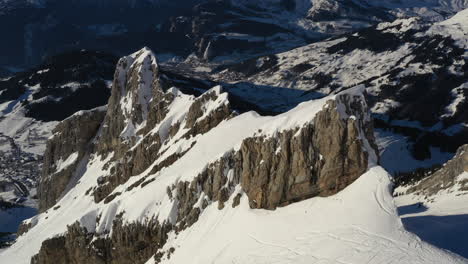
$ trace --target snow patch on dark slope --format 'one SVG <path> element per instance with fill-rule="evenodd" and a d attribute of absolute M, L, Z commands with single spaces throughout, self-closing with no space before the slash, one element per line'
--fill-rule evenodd
<path fill-rule="evenodd" d="M 254 59 L 230 66 L 217 68 L 217 79 L 231 82 L 246 81 L 258 85 L 296 89 L 327 95 L 360 84 L 365 85 L 377 129 L 378 140 L 382 148 L 382 165 L 392 172 L 411 171 L 422 166 L 426 167 L 442 163 L 449 159 L 460 145 L 468 140 L 468 106 L 466 86 L 468 82 L 467 53 L 468 45 L 466 41 L 468 32 L 466 17 L 468 10 L 464 10 L 451 19 L 436 24 L 426 23 L 417 18 L 402 19 L 389 23 L 382 23 L 376 26 L 343 36 L 316 43 L 287 52 Z"/>

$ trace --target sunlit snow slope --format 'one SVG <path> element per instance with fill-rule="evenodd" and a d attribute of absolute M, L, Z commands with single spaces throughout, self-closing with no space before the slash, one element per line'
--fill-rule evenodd
<path fill-rule="evenodd" d="M 167 246 L 176 249 L 170 259 L 166 259 L 161 263 L 312 263 L 466 263 L 466 260 L 426 244 L 413 235 L 405 231 L 397 215 L 390 191 L 391 187 L 388 174 L 380 167 L 373 167 L 348 188 L 334 196 L 326 198 L 314 198 L 272 211 L 254 210 L 249 209 L 247 201 L 243 200 L 238 208 L 219 211 L 212 205 L 193 227 L 177 235 L 173 234 Z M 155 263 L 150 260 L 146 263 Z"/>
<path fill-rule="evenodd" d="M 389 175 L 379 167 L 366 128 L 370 121 L 361 86 L 319 99 L 305 102 L 285 113 L 274 116 L 261 116 L 252 111 L 239 114 L 228 112 L 218 124 L 214 119 L 230 106 L 229 95 L 218 85 L 197 98 L 172 87 L 164 91 L 161 87 L 156 59 L 150 50 L 144 49 L 120 60 L 106 116 L 100 131 L 94 141 L 97 149 L 79 161 L 71 188 L 47 210 L 24 223 L 25 231 L 10 248 L 0 254 L 0 259 L 8 263 L 30 263 L 31 257 L 49 263 L 54 256 L 83 260 L 100 258 L 103 250 L 111 254 L 103 256 L 127 263 L 114 257 L 128 248 L 118 248 L 120 243 L 130 242 L 129 248 L 136 258 L 144 250 L 155 250 L 143 260 L 149 263 L 366 263 L 466 263 L 465 259 L 427 244 L 404 230 L 393 205 Z M 257 155 L 255 142 L 263 146 L 286 140 L 285 148 L 291 142 L 297 142 L 308 131 L 319 130 L 327 120 L 333 120 L 328 128 L 346 127 L 349 134 L 344 137 L 344 143 L 355 156 L 347 159 L 347 163 L 360 163 L 354 159 L 364 152 L 366 159 L 361 168 L 365 173 L 338 194 L 323 198 L 298 197 L 302 202 L 292 199 L 274 210 L 254 209 L 262 207 L 262 195 L 269 195 L 268 190 L 252 196 L 249 192 L 249 175 L 233 176 L 241 169 L 248 170 L 248 160 Z M 131 165 L 137 164 L 138 147 L 145 149 L 159 143 L 159 148 L 146 153 L 159 153 L 142 172 L 125 177 L 118 174 L 118 166 L 127 162 Z M 319 150 L 306 164 L 334 165 L 334 159 L 318 142 L 328 134 L 315 135 L 306 145 Z M 278 148 L 262 157 L 268 160 L 270 156 L 288 157 L 297 162 L 302 150 Z M 312 174 L 304 176 L 306 184 L 295 188 L 305 188 L 307 181 L 321 181 Z M 244 151 L 242 166 L 232 156 L 240 151 Z M 165 113 L 157 123 L 152 123 L 153 114 Z M 200 124 L 206 124 L 206 120 L 215 125 L 205 132 Z M 151 236 L 161 234 L 165 239 L 154 243 Z M 59 159 L 61 164 L 77 154 L 72 153 Z M 288 175 L 288 179 L 301 182 L 300 175 Z M 186 211 L 196 213 L 196 220 L 188 219 Z M 107 141 L 110 135 L 105 132 L 117 134 L 113 141 Z M 193 112 L 197 112 L 195 123 L 190 126 Z M 134 253 L 134 245 L 142 245 L 142 250 Z M 54 178 L 56 174 L 49 174 L 44 179 Z M 262 167 L 263 160 L 253 165 Z M 159 108 L 149 108 L 155 102 Z M 210 178 L 212 168 L 216 176 Z M 362 148 L 353 146 L 357 141 Z M 330 145 L 335 141 L 331 134 Z M 107 147 L 108 152 L 98 151 Z M 136 241 L 126 239 L 137 237 Z"/>

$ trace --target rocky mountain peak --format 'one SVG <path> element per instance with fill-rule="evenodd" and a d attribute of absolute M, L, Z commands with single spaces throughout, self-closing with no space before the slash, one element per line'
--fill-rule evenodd
<path fill-rule="evenodd" d="M 114 89 L 120 92 L 120 100 L 118 101 L 123 115 L 126 120 L 127 130 L 121 133 L 131 133 L 135 126 L 140 124 L 148 118 L 148 109 L 150 101 L 155 95 L 160 94 L 162 90 L 159 84 L 159 67 L 155 56 L 152 51 L 145 47 L 135 53 L 121 59 L 118 64 L 116 71 L 116 78 L 114 82 Z"/>
<path fill-rule="evenodd" d="M 362 84 L 336 87 L 329 95 L 271 87 L 257 87 L 240 83 L 204 82 L 204 86 L 189 87 L 192 83 L 160 67 L 153 52 L 146 48 L 120 59 L 115 72 L 110 99 L 107 106 L 77 113 L 58 124 L 47 146 L 39 191 L 41 213 L 21 226 L 21 237 L 6 253 L 9 260 L 29 258 L 32 263 L 50 263 L 64 261 L 82 263 L 169 263 L 173 255 L 184 254 L 183 244 L 188 233 L 196 234 L 207 218 L 219 215 L 233 216 L 246 213 L 256 216 L 280 213 L 297 207 L 301 211 L 319 213 L 329 206 L 301 207 L 313 197 L 334 197 L 325 199 L 315 198 L 312 203 L 336 203 L 353 215 L 362 215 L 353 211 L 364 209 L 339 198 L 343 192 L 354 196 L 357 189 L 366 190 L 366 198 L 357 200 L 372 205 L 372 215 L 382 215 L 382 219 L 398 223 L 394 208 L 390 205 L 388 177 L 381 169 L 376 169 L 379 157 L 373 133 L 373 123 L 366 100 L 366 85 Z M 283 96 L 295 102 L 277 108 L 270 101 Z M 271 58 L 272 64 L 281 63 L 284 58 L 279 56 Z M 338 45 L 346 39 L 334 40 L 330 45 Z M 394 224 L 390 228 L 396 230 L 402 225 Z M 264 109 L 263 114 L 256 113 L 255 109 Z M 234 246 L 245 243 L 234 240 Z M 303 65 L 299 69 L 312 69 Z M 354 184 L 354 191 L 347 191 Z"/>
<path fill-rule="evenodd" d="M 0 262 L 26 264 L 73 263 L 77 264 L 282 263 L 334 262 L 369 263 L 398 259 L 402 263 L 466 263 L 468 239 L 466 225 L 468 199 L 468 10 L 453 14 L 468 6 L 468 0 L 80 0 L 0 0 L 0 31 L 8 32 L 8 41 L 0 43 Z"/>
<path fill-rule="evenodd" d="M 66 204 L 70 197 L 80 197 L 89 212 L 76 211 L 74 216 L 63 222 L 66 235 L 40 244 L 39 254 L 33 259 L 33 263 L 46 263 L 55 258 L 74 259 L 74 254 L 86 256 L 82 261 L 93 263 L 101 251 L 115 259 L 120 255 L 142 264 L 153 254 L 167 254 L 161 251 L 171 230 L 182 231 L 196 223 L 209 205 L 215 203 L 220 211 L 237 207 L 244 196 L 251 208 L 271 210 L 316 196 L 330 196 L 346 188 L 378 162 L 369 111 L 363 95 L 364 87 L 360 86 L 321 99 L 305 102 L 290 111 L 274 116 L 262 116 L 252 111 L 236 112 L 232 107 L 229 90 L 217 85 L 197 97 L 185 94 L 175 87 L 165 89 L 156 59 L 151 50 L 143 49 L 120 60 L 117 67 L 110 100 L 107 109 L 101 108 L 76 114 L 59 124 L 54 131 L 54 136 L 48 143 L 40 189 L 41 209 L 45 215 L 71 207 Z M 133 238 L 126 239 L 122 237 L 130 228 L 137 237 L 141 232 L 150 234 L 145 240 L 145 249 L 136 258 Z M 24 224 L 21 229 L 25 237 L 39 225 L 48 225 L 48 220 L 39 215 L 37 222 Z M 103 237 L 109 246 L 97 245 L 90 237 Z M 71 250 L 71 246 L 77 239 L 85 241 L 79 249 Z M 142 205 L 128 207 L 123 203 L 135 199 Z M 148 191 L 157 195 L 155 200 L 146 195 Z M 151 216 L 145 208 L 155 207 Z M 108 225 L 102 226 L 101 219 L 108 219 Z M 147 215 L 132 220 L 132 215 Z M 62 253 L 50 256 L 51 250 Z M 239 93 L 235 100 L 243 101 Z M 133 196 L 145 195 L 145 200 Z M 95 252 L 89 248 L 99 248 Z"/>
<path fill-rule="evenodd" d="M 121 58 L 118 63 L 115 72 L 111 95 L 108 106 L 108 110 L 105 119 L 101 136 L 103 144 L 99 147 L 104 150 L 108 148 L 108 144 L 115 144 L 118 142 L 133 141 L 136 135 L 138 130 L 145 126 L 148 117 L 149 108 L 151 103 L 156 104 L 160 100 L 163 93 L 162 89 L 158 63 L 153 52 L 146 47 L 128 56 Z"/>

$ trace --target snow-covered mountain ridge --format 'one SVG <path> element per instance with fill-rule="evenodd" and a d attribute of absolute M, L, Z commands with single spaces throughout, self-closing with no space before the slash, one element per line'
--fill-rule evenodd
<path fill-rule="evenodd" d="M 250 178 L 250 173 L 243 174 L 242 170 L 248 170 L 249 165 L 241 165 L 243 159 L 251 159 L 256 164 L 259 157 L 251 156 L 244 139 L 255 133 L 260 133 L 256 138 L 279 136 L 289 129 L 294 129 L 290 133 L 303 134 L 301 127 L 328 101 L 330 109 L 337 107 L 331 101 L 323 100 L 300 106 L 289 115 L 272 118 L 259 116 L 249 112 L 237 116 L 230 108 L 227 94 L 219 87 L 210 90 L 196 100 L 193 96 L 181 94 L 175 87 L 164 92 L 155 57 L 150 50 L 144 50 L 122 59 L 116 71 L 112 94 L 106 115 L 93 147 L 76 151 L 73 145 L 78 147 L 84 143 L 77 140 L 63 146 L 61 141 L 49 141 L 45 171 L 51 173 L 42 176 L 40 197 L 41 201 L 55 189 L 58 195 L 44 204 L 42 210 L 53 207 L 25 225 L 24 233 L 15 245 L 20 245 L 22 237 L 32 245 L 30 254 L 40 253 L 35 258 L 36 263 L 48 263 L 47 242 L 40 252 L 41 242 L 47 238 L 32 234 L 42 225 L 47 225 L 50 220 L 63 227 L 49 235 L 60 234 L 68 229 L 67 225 L 75 224 L 78 231 L 101 236 L 115 229 L 126 229 L 132 225 L 153 229 L 160 234 L 145 243 L 143 256 L 136 257 L 143 261 L 157 253 L 164 243 L 170 230 L 182 230 L 193 224 L 206 206 L 217 201 L 220 209 L 224 208 L 229 197 L 234 196 L 240 199 L 244 190 L 253 208 L 273 208 L 282 203 L 294 201 L 304 195 L 318 194 L 321 187 L 327 193 L 341 189 L 365 170 L 367 161 L 372 149 L 362 150 L 362 145 L 355 145 L 356 151 L 368 154 L 355 165 L 358 171 L 350 170 L 351 178 L 342 180 L 343 186 L 329 185 L 326 181 L 313 183 L 306 178 L 294 180 L 286 196 L 275 188 L 286 186 L 269 183 L 268 176 L 259 182 L 258 177 Z M 303 158 L 296 157 L 299 166 L 291 169 L 302 171 L 304 158 L 316 160 L 319 171 L 327 157 L 311 149 L 306 151 Z M 140 206 L 119 206 L 122 202 L 139 200 L 134 195 L 145 197 L 147 191 L 158 195 L 156 200 Z M 131 247 L 132 241 L 112 242 L 112 235 L 107 239 L 119 250 L 111 250 L 107 254 L 121 254 L 125 244 Z M 60 213 L 69 220 L 49 216 L 50 212 L 73 209 L 74 213 Z M 263 163 L 268 167 L 275 163 L 283 165 L 283 161 L 265 156 Z M 361 122 L 369 122 L 369 118 L 361 118 L 362 112 L 356 112 L 354 119 L 348 119 L 352 129 L 355 118 Z M 275 147 L 280 156 L 288 155 L 286 146 Z M 57 178 L 62 181 L 68 178 L 70 182 L 60 185 L 47 183 Z M 64 127 L 55 132 L 55 137 L 59 137 L 71 128 Z M 64 247 L 62 258 L 73 258 L 72 253 Z M 278 180 L 285 179 L 286 171 L 277 173 Z M 79 205 L 67 205 L 79 201 L 83 210 L 75 210 Z M 55 204 L 56 199 L 61 196 L 63 204 Z M 227 130 L 239 131 L 226 137 Z M 294 112 L 299 112 L 294 121 L 290 119 Z M 77 200 L 66 198 L 78 195 L 82 198 Z M 26 237 L 32 236 L 37 238 L 35 243 Z M 237 187 L 243 181 L 243 191 Z M 152 239 L 160 242 L 151 246 Z M 88 245 L 83 245 L 82 250 L 88 250 Z M 254 136 L 250 144 L 256 144 Z M 75 133 L 80 139 L 82 132 Z M 70 183 L 75 185 L 70 188 L 66 186 Z M 265 183 L 272 185 L 264 189 Z M 26 256 L 22 261 L 30 262 Z M 102 223 L 100 218 L 109 220 Z M 76 114 L 79 119 L 84 114 Z M 132 199 L 124 198 L 130 194 Z M 241 130 L 234 127 L 243 126 Z M 151 148 L 150 152 L 142 151 Z M 88 258 L 96 259 L 97 255 Z M 148 221 L 156 221 L 149 225 Z M 52 148 L 56 154 L 52 155 Z"/>
<path fill-rule="evenodd" d="M 288 49 L 311 37 L 308 26 L 297 21 L 307 21 L 315 25 L 352 19 L 351 27 L 393 19 L 402 7 L 404 17 L 413 1 L 384 7 L 373 1 L 265 1 L 253 6 L 244 1 L 202 3 L 155 30 L 164 35 L 167 29 L 173 33 L 190 37 L 190 42 L 180 43 L 169 37 L 166 43 L 196 52 L 188 60 L 161 63 L 168 56 L 157 56 L 148 47 L 121 58 L 114 73 L 115 57 L 98 52 L 78 51 L 33 70 L 0 80 L 0 125 L 1 177 L 0 226 L 9 232 L 23 219 L 33 215 L 37 205 L 40 213 L 20 225 L 17 242 L 8 249 L 0 249 L 0 260 L 15 263 L 273 263 L 348 263 L 384 263 L 396 260 L 407 263 L 466 263 L 466 241 L 462 237 L 466 215 L 466 146 L 455 152 L 468 138 L 467 85 L 468 9 L 447 20 L 433 24 L 433 15 L 395 20 L 277 54 L 270 53 Z M 122 27 L 110 25 L 91 29 L 119 35 Z M 391 177 L 384 169 L 392 173 L 398 188 L 393 193 Z M 235 57 L 243 62 L 222 65 Z M 441 233 L 452 236 L 450 240 L 439 238 Z M 308 6 L 303 13 L 297 11 L 299 5 Z M 362 14 L 371 14 L 369 21 L 363 21 Z M 6 234 L 0 229 L 0 243 Z M 327 33 L 339 34 L 336 28 Z M 259 54 L 268 55 L 251 59 Z"/>
<path fill-rule="evenodd" d="M 465 263 L 464 259 L 426 244 L 404 230 L 392 202 L 388 175 L 378 165 L 371 121 L 361 86 L 319 99 L 302 103 L 290 111 L 274 116 L 261 116 L 251 111 L 239 113 L 221 86 L 214 87 L 198 97 L 183 93 L 175 87 L 167 87 L 154 55 L 148 48 L 120 59 L 115 75 L 112 92 L 107 109 L 97 109 L 78 113 L 66 120 L 54 132 L 54 137 L 48 142 L 45 168 L 40 187 L 48 187 L 38 194 L 41 200 L 48 198 L 41 208 L 42 213 L 22 224 L 20 237 L 10 248 L 0 254 L 2 260 L 19 263 L 47 263 L 61 261 L 83 263 L 179 263 L 186 261 L 194 263 L 216 262 L 269 263 L 273 261 L 303 263 L 318 260 L 332 263 L 346 259 L 354 262 L 369 261 L 374 264 L 398 255 L 404 262 L 425 263 Z M 101 121 L 100 128 L 89 129 L 89 117 Z M 252 221 L 257 224 L 245 226 L 245 233 L 231 231 Z M 200 255 L 195 259 L 191 253 L 195 245 Z M 56 180 L 68 182 L 64 184 L 49 184 Z M 346 217 L 332 216 L 341 211 Z M 326 198 L 310 198 L 315 196 L 330 196 Z M 69 140 L 65 146 L 61 137 Z M 206 241 L 200 248 L 200 238 Z"/>

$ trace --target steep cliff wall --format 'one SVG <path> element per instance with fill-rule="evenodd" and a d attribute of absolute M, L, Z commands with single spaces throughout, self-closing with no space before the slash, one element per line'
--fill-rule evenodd
<path fill-rule="evenodd" d="M 144 263 L 153 255 L 156 262 L 169 257 L 175 249 L 163 249 L 170 234 L 180 232 L 194 225 L 212 203 L 217 203 L 218 210 L 237 207 L 245 196 L 251 208 L 273 209 L 316 196 L 330 196 L 346 188 L 378 161 L 373 136 L 371 121 L 361 86 L 336 95 L 303 103 L 290 111 L 276 116 L 261 116 L 252 111 L 243 113 L 236 112 L 229 100 L 230 96 L 219 85 L 196 97 L 182 93 L 176 88 L 166 88 L 160 76 L 156 59 L 151 51 L 144 49 L 120 60 L 115 75 L 112 93 L 105 115 L 99 111 L 90 111 L 66 120 L 57 127 L 54 137 L 50 140 L 41 185 L 41 207 L 44 213 L 25 223 L 29 230 L 23 230 L 22 238 L 33 236 L 42 227 L 56 223 L 45 241 L 35 240 L 32 263 L 51 263 L 66 260 L 70 263 Z"/>
<path fill-rule="evenodd" d="M 63 194 L 75 174 L 79 173 L 78 168 L 80 163 L 86 163 L 85 156 L 91 152 L 92 148 L 92 141 L 102 123 L 106 110 L 105 106 L 91 110 L 85 111 L 81 111 L 61 122 L 57 126 L 53 131 L 53 136 L 48 140 L 45 154 L 44 155 L 44 162 L 43 169 L 38 191 L 39 201 L 39 210 L 42 212 L 53 206 Z"/>

